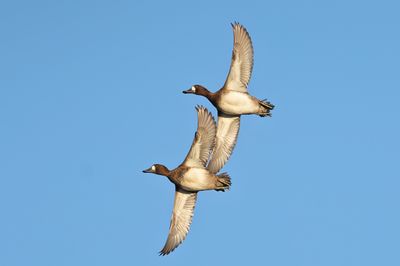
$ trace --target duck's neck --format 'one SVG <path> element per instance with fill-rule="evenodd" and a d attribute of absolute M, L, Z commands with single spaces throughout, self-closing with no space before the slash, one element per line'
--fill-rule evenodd
<path fill-rule="evenodd" d="M 203 88 L 199 90 L 198 89 L 197 94 L 205 97 L 209 99 L 210 100 L 212 100 L 214 97 L 214 93 L 211 92 L 205 88 Z"/>
<path fill-rule="evenodd" d="M 170 175 L 171 171 L 166 167 L 162 165 L 160 165 L 157 170 L 157 174 L 165 176 L 169 177 L 168 176 Z"/>

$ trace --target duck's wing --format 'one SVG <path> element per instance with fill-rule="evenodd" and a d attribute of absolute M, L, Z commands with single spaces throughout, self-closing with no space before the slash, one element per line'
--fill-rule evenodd
<path fill-rule="evenodd" d="M 173 251 L 177 247 L 183 242 L 186 236 L 189 231 L 192 220 L 193 215 L 197 197 L 197 192 L 189 192 L 182 189 L 176 188 L 174 204 L 170 225 L 168 238 L 162 250 L 160 251 L 160 255 L 166 255 Z"/>
<path fill-rule="evenodd" d="M 253 66 L 253 48 L 251 39 L 249 34 L 243 26 L 238 23 L 232 24 L 234 36 L 234 44 L 230 69 L 225 83 L 223 89 L 236 91 L 243 92 L 247 92 L 247 87 L 251 77 Z"/>
<path fill-rule="evenodd" d="M 198 125 L 193 142 L 189 151 L 183 163 L 181 163 L 189 167 L 205 167 L 208 160 L 211 152 L 214 146 L 216 133 L 216 124 L 214 119 L 212 115 L 205 107 L 201 106 L 197 106 L 196 109 L 198 113 Z"/>
<path fill-rule="evenodd" d="M 239 130 L 240 126 L 240 116 L 233 116 L 225 114 L 219 112 L 218 117 L 217 129 L 216 138 L 216 143 L 210 160 L 208 164 L 207 169 L 212 173 L 218 173 L 228 160 L 233 151 L 236 144 Z"/>

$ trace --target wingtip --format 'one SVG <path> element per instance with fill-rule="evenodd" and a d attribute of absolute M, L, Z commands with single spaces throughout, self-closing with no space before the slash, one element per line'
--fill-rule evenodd
<path fill-rule="evenodd" d="M 245 33 L 249 35 L 249 34 L 245 26 L 242 24 L 236 21 L 232 22 L 234 23 L 231 23 L 231 25 L 234 30 L 237 29 L 241 29 L 245 31 Z"/>
<path fill-rule="evenodd" d="M 233 21 L 235 22 L 230 23 L 233 28 L 237 27 L 244 28 L 244 26 L 240 23 L 237 21 Z"/>
<path fill-rule="evenodd" d="M 173 251 L 174 251 L 175 248 L 174 248 L 170 250 L 166 249 L 166 247 L 163 247 L 158 253 L 159 256 L 165 256 L 169 254 Z"/>
<path fill-rule="evenodd" d="M 197 112 L 203 111 L 209 113 L 211 115 L 213 114 L 205 107 L 201 105 L 196 105 L 195 108 Z"/>
<path fill-rule="evenodd" d="M 198 104 L 198 105 L 195 106 L 196 110 L 204 108 L 204 106 Z"/>
<path fill-rule="evenodd" d="M 205 106 L 200 105 L 196 105 L 195 108 L 196 111 L 199 112 L 204 111 L 208 111 L 207 108 L 203 107 Z"/>
<path fill-rule="evenodd" d="M 158 253 L 159 256 L 164 256 L 168 255 L 173 252 L 176 248 L 176 247 L 171 249 L 171 250 L 166 249 L 165 251 L 165 247 L 160 251 Z"/>

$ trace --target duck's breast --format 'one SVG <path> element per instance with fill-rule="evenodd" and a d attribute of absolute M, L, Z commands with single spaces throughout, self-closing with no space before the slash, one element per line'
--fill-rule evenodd
<path fill-rule="evenodd" d="M 247 93 L 240 92 L 234 91 L 228 91 L 221 94 L 218 106 L 221 111 L 227 114 L 234 115 L 249 114 L 258 113 L 258 101 L 253 97 Z"/>

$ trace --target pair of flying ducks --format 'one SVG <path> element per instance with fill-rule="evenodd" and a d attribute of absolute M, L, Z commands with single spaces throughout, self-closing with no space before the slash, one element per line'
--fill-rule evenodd
<path fill-rule="evenodd" d="M 256 114 L 262 117 L 271 116 L 270 112 L 275 106 L 265 100 L 260 100 L 250 95 L 247 90 L 253 67 L 253 48 L 250 36 L 245 28 L 238 23 L 232 24 L 234 36 L 234 44 L 230 69 L 224 86 L 214 94 L 201 85 L 195 85 L 182 93 L 200 95 L 206 97 L 215 107 L 218 111 L 218 121 L 216 125 L 213 115 L 205 107 L 197 106 L 198 126 L 190 150 L 182 164 L 172 170 L 160 164 L 155 164 L 142 172 L 147 173 L 152 173 L 165 176 L 175 185 L 175 195 L 174 204 L 167 241 L 159 255 L 167 255 L 183 242 L 189 230 L 193 215 L 198 191 L 208 190 L 225 191 L 231 186 L 230 176 L 226 173 L 217 174 L 229 159 L 237 140 L 240 124 L 240 115 Z"/>

